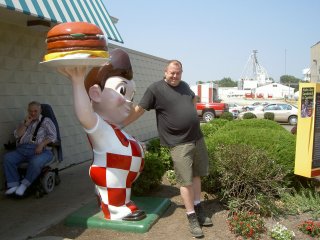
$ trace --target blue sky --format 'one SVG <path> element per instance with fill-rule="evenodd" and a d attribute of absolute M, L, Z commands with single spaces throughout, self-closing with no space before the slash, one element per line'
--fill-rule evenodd
<path fill-rule="evenodd" d="M 195 0 L 161 0 L 157 1 L 147 0 L 103 0 L 110 15 L 120 19 L 116 25 L 125 44 L 112 43 L 155 56 L 167 59 L 178 59 L 182 62 L 184 67 L 183 80 L 193 85 L 196 81 L 204 81 L 219 80 L 225 77 L 230 77 L 235 81 L 240 79 L 250 56 L 253 50 L 258 50 L 257 56 L 259 64 L 267 70 L 269 76 L 278 81 L 280 77 L 285 74 L 294 76 L 302 79 L 302 70 L 310 66 L 310 47 L 320 41 L 320 20 L 319 16 L 320 6 L 320 0 L 223 0 Z"/>

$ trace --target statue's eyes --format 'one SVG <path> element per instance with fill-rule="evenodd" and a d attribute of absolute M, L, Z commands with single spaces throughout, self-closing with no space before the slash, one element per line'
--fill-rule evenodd
<path fill-rule="evenodd" d="M 123 86 L 121 86 L 118 90 L 121 95 L 125 96 L 126 92 L 126 88 Z"/>

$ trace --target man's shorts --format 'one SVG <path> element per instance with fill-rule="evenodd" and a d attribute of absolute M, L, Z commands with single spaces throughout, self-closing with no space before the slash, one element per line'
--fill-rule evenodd
<path fill-rule="evenodd" d="M 182 186 L 187 186 L 192 185 L 193 177 L 202 176 L 208 176 L 209 160 L 206 144 L 205 146 L 204 138 L 202 138 L 192 143 L 186 143 L 172 147 L 170 150 L 171 156 L 174 164 L 174 168 L 177 182 Z"/>

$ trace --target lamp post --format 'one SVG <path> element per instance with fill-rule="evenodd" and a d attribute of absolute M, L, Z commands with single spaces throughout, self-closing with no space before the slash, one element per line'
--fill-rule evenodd
<path fill-rule="evenodd" d="M 285 54 L 284 59 L 284 66 L 285 70 L 284 68 L 285 71 L 284 72 L 286 76 L 286 50 L 285 48 L 285 52 L 284 56 Z"/>

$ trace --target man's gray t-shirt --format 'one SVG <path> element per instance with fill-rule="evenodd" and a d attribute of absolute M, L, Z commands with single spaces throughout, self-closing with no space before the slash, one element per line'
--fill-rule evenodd
<path fill-rule="evenodd" d="M 200 127 L 200 123 L 193 101 L 195 95 L 186 82 L 181 81 L 179 85 L 175 87 L 171 86 L 163 80 L 150 84 L 139 104 L 139 106 L 146 110 L 155 109 L 156 113 L 157 125 L 161 144 L 168 146 L 175 146 L 184 143 L 193 142 L 203 137 Z"/>

